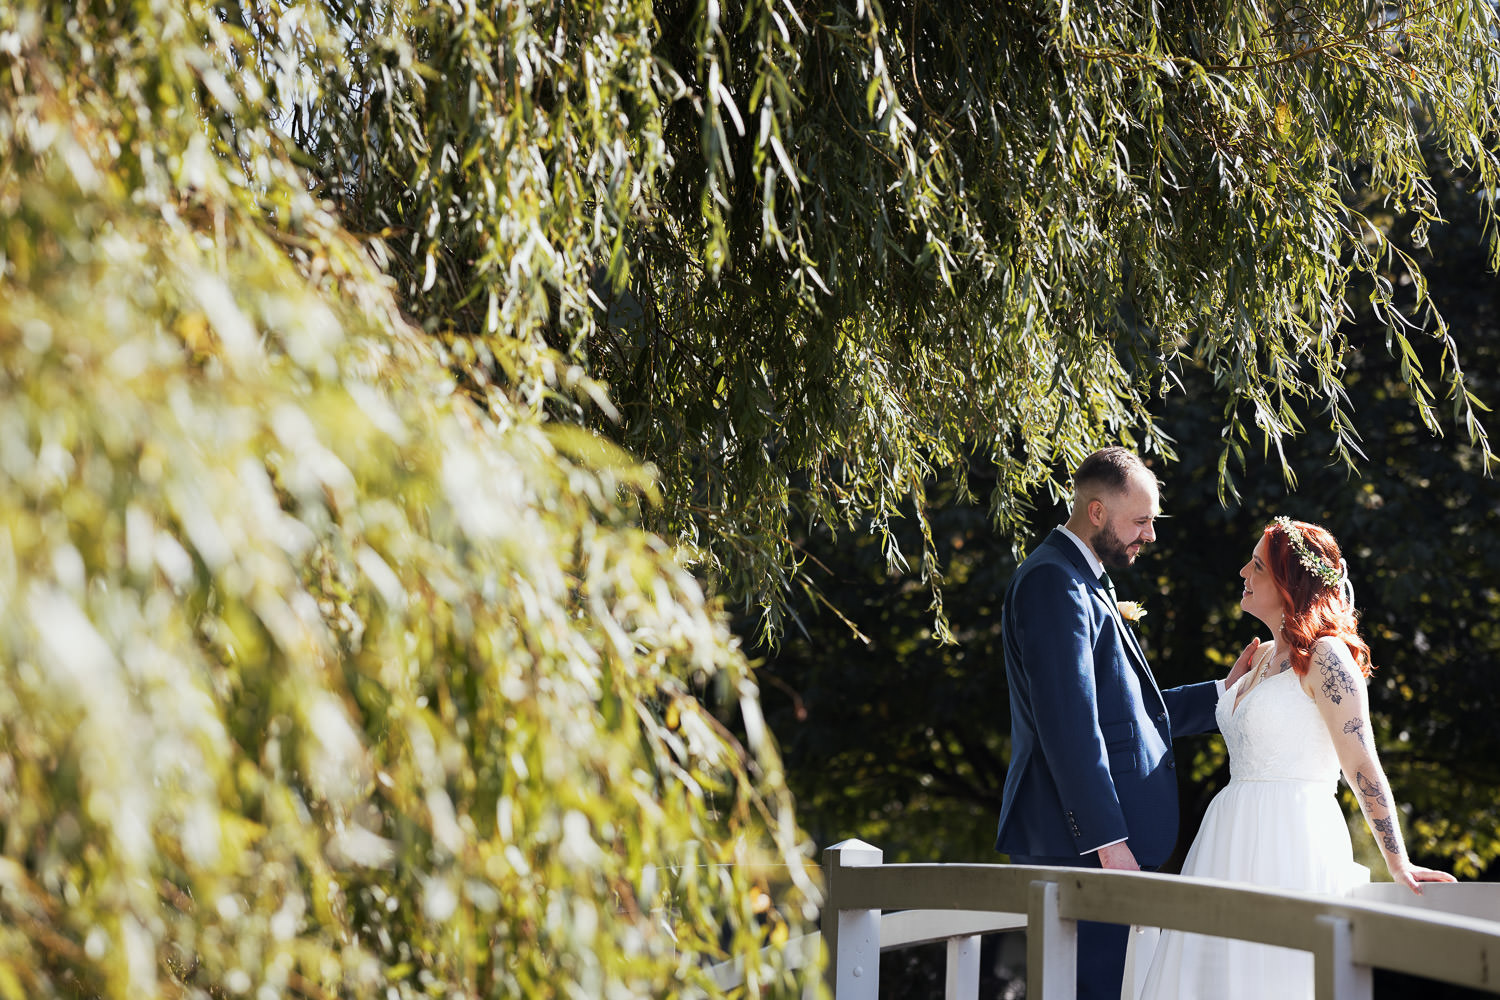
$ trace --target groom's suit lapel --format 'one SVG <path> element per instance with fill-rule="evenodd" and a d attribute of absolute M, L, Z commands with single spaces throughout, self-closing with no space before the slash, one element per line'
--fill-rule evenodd
<path fill-rule="evenodd" d="M 1150 669 L 1143 650 L 1133 628 L 1122 622 L 1120 626 L 1126 635 L 1127 646 L 1133 653 L 1137 669 L 1147 682 L 1161 704 L 1165 705 L 1165 700 Z M 1117 609 L 1116 616 L 1119 621 L 1119 614 Z"/>
<path fill-rule="evenodd" d="M 1158 701 L 1165 703 L 1151 669 L 1132 628 L 1122 619 L 1115 601 L 1111 597 L 1101 581 L 1093 575 L 1092 568 L 1077 545 L 1059 531 L 1055 530 L 1047 541 L 1060 549 L 1084 579 L 1090 583 L 1094 592 L 1116 622 L 1117 629 L 1123 636 L 1122 642 L 1134 667 L 1156 695 Z"/>
<path fill-rule="evenodd" d="M 1137 672 L 1151 691 L 1155 693 L 1157 701 L 1163 705 L 1165 701 L 1151 671 L 1143 650 L 1135 634 L 1134 628 L 1124 621 L 1116 605 L 1101 583 L 1097 585 L 1103 599 L 1109 606 L 1109 611 L 1116 621 L 1117 627 L 1123 635 L 1123 644 Z"/>

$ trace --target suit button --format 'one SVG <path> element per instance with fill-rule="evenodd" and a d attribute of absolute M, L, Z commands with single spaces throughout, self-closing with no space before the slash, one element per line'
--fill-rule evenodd
<path fill-rule="evenodd" d="M 1175 760 L 1170 758 L 1166 761 L 1168 769 L 1175 769 Z"/>
<path fill-rule="evenodd" d="M 1156 720 L 1163 723 L 1167 721 L 1167 714 L 1164 712 L 1162 712 L 1157 715 Z"/>

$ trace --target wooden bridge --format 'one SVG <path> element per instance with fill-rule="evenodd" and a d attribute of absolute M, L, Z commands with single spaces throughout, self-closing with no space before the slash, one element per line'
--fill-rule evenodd
<path fill-rule="evenodd" d="M 877 1000 L 880 952 L 934 942 L 947 942 L 946 1000 L 978 1000 L 980 937 L 989 933 L 1023 929 L 1027 936 L 1027 997 L 1031 1000 L 1074 1000 L 1077 920 L 1083 919 L 1190 931 L 1311 951 L 1315 965 L 1317 1000 L 1372 1000 L 1372 969 L 1380 968 L 1500 994 L 1500 883 L 1425 884 L 1422 897 L 1392 883 L 1373 883 L 1349 898 L 1253 889 L 1242 884 L 1158 874 L 987 864 L 884 864 L 879 848 L 851 839 L 824 851 L 825 900 L 821 932 L 789 942 L 791 964 L 804 966 L 818 963 L 826 945 L 826 978 L 837 1000 Z M 732 962 L 713 970 L 721 987 L 737 985 L 741 978 Z"/>

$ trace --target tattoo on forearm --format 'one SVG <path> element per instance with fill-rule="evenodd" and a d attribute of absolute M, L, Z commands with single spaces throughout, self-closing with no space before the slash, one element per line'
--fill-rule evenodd
<path fill-rule="evenodd" d="M 1392 817 L 1385 818 L 1372 820 L 1372 827 L 1379 834 L 1386 849 L 1393 854 L 1400 854 L 1395 834 L 1394 821 Z"/>
<path fill-rule="evenodd" d="M 1353 682 L 1346 670 L 1340 669 L 1337 656 L 1326 648 L 1317 653 L 1315 662 L 1323 679 L 1321 688 L 1323 693 L 1335 704 L 1340 704 L 1344 695 L 1352 696 L 1356 693 Z"/>
<path fill-rule="evenodd" d="M 1362 771 L 1356 773 L 1356 785 L 1360 794 L 1371 804 L 1389 808 L 1388 800 L 1377 783 L 1366 777 Z"/>
<path fill-rule="evenodd" d="M 1364 719 L 1354 719 L 1346 722 L 1343 727 L 1343 732 L 1354 736 L 1361 744 L 1368 745 L 1368 740 L 1363 729 Z"/>

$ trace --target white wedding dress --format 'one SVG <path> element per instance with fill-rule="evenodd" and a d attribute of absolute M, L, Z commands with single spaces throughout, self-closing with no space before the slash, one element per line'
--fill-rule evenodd
<path fill-rule="evenodd" d="M 1369 879 L 1369 870 L 1354 861 L 1348 828 L 1336 796 L 1340 767 L 1332 740 L 1313 700 L 1303 691 L 1293 670 L 1264 678 L 1236 707 L 1238 693 L 1248 674 L 1220 697 L 1215 714 L 1228 749 L 1231 779 L 1212 801 L 1182 867 L 1182 875 L 1249 883 L 1261 887 L 1343 895 Z M 1314 993 L 1312 956 L 1307 952 L 1171 930 L 1160 932 L 1153 954 L 1146 954 L 1154 934 L 1133 931 L 1123 994 L 1126 1000 L 1310 1000 Z"/>

